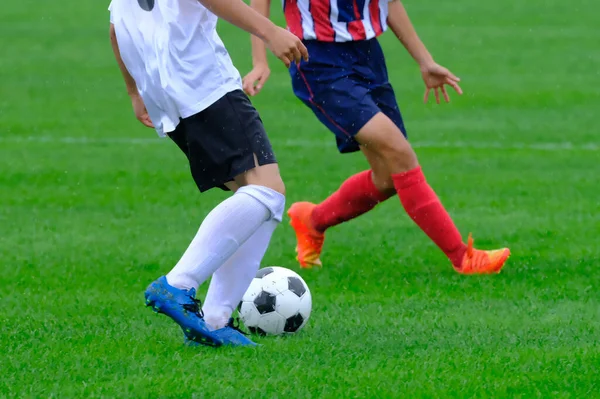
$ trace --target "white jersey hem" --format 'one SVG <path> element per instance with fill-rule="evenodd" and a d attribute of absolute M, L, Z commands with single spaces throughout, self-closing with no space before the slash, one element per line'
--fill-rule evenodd
<path fill-rule="evenodd" d="M 203 99 L 203 100 L 189 107 L 180 110 L 181 117 L 186 118 L 194 115 L 204 110 L 212 105 L 228 93 L 238 90 L 240 90 L 243 88 L 237 83 L 229 83 L 222 86 Z"/>
<path fill-rule="evenodd" d="M 201 112 L 211 106 L 228 93 L 242 89 L 238 83 L 228 83 L 213 92 L 203 100 L 194 105 L 180 110 L 180 114 L 181 118 L 187 118 Z M 168 133 L 173 132 L 181 122 L 178 120 L 173 123 L 169 120 L 163 122 L 160 126 L 155 129 L 160 138 L 168 137 Z M 170 125 L 169 127 L 165 127 L 165 125 Z"/>

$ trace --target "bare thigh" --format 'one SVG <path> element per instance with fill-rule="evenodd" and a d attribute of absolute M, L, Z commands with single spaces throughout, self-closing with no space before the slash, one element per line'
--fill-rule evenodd
<path fill-rule="evenodd" d="M 255 158 L 256 167 L 235 177 L 234 181 L 226 184 L 228 188 L 232 189 L 233 186 L 236 189 L 242 186 L 251 185 L 258 185 L 266 187 L 285 195 L 285 186 L 281 177 L 278 165 L 277 163 L 263 165 L 259 165 Z"/>

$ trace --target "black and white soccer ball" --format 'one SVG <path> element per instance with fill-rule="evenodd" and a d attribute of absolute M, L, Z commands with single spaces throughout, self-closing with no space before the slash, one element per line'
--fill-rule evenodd
<path fill-rule="evenodd" d="M 251 332 L 263 335 L 273 335 L 292 334 L 297 332 L 305 326 L 310 316 L 312 307 L 312 300 L 310 290 L 302 278 L 292 270 L 280 267 L 273 266 L 260 269 L 253 280 L 238 307 L 240 319 Z"/>

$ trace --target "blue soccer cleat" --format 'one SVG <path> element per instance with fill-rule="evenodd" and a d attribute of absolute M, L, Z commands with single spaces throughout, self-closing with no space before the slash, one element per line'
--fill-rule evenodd
<path fill-rule="evenodd" d="M 169 285 L 165 276 L 158 279 L 149 285 L 145 293 L 146 306 L 151 306 L 155 312 L 165 314 L 174 320 L 182 329 L 186 338 L 198 344 L 216 347 L 222 345 L 222 339 L 215 331 L 211 331 L 209 327 L 203 319 L 203 315 L 200 309 L 200 301 L 195 298 L 195 289 L 184 290 L 173 287 Z"/>
<path fill-rule="evenodd" d="M 223 328 L 216 330 L 212 331 L 212 333 L 219 341 L 223 346 L 259 346 L 247 337 L 245 333 L 239 329 L 239 324 L 237 325 L 234 324 L 234 319 L 230 319 L 228 325 Z M 186 335 L 184 343 L 188 346 L 197 346 L 200 344 L 192 340 L 190 340 Z"/>
<path fill-rule="evenodd" d="M 234 320 L 235 319 L 231 318 L 226 326 L 220 329 L 212 331 L 212 332 L 223 345 L 232 346 L 257 346 L 257 344 L 250 340 L 246 335 L 239 327 L 239 320 L 237 325 L 234 324 Z"/>

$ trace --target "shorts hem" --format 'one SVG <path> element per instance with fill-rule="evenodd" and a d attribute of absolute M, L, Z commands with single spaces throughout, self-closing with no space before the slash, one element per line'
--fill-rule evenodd
<path fill-rule="evenodd" d="M 226 183 L 235 182 L 235 177 L 236 177 L 257 167 L 254 162 L 254 158 L 252 155 L 251 163 L 245 165 L 237 168 L 231 172 L 230 176 L 224 181 L 220 183 L 216 182 L 213 184 L 197 184 L 199 191 L 202 193 L 214 188 L 219 188 L 224 191 L 230 191 L 225 185 Z M 258 166 L 263 166 L 271 164 L 275 164 L 279 163 L 275 160 L 265 160 L 261 163 L 259 160 Z"/>

